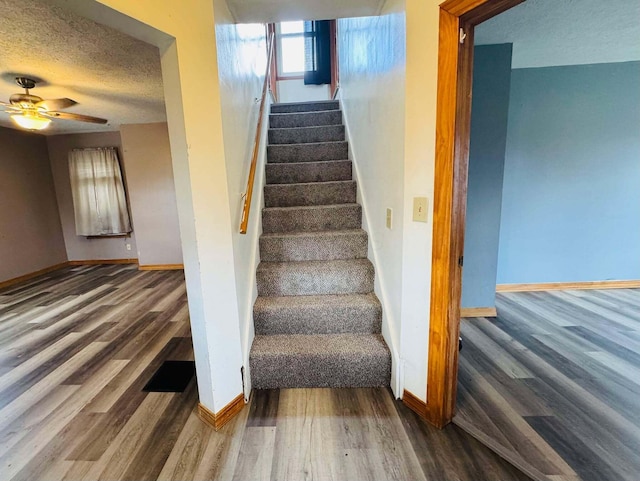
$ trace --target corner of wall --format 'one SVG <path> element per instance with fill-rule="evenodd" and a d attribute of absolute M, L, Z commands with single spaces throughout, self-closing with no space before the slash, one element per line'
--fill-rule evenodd
<path fill-rule="evenodd" d="M 391 387 L 394 394 L 397 399 L 401 398 L 404 386 L 402 363 L 400 355 L 400 341 L 394 334 L 398 329 L 390 329 L 390 326 L 396 326 L 400 323 L 390 314 L 389 301 L 385 281 L 380 274 L 378 251 L 374 248 L 376 237 L 370 226 L 369 218 L 368 197 L 360 172 L 357 159 L 357 155 L 354 150 L 350 132 L 348 111 L 342 97 L 343 90 L 339 90 L 337 96 L 342 112 L 346 138 L 348 142 L 348 158 L 353 161 L 354 174 L 357 185 L 357 200 L 362 207 L 362 226 L 369 238 L 368 247 L 368 256 L 373 264 L 376 273 L 374 285 L 374 290 L 382 305 L 383 318 L 382 323 L 382 333 L 390 349 L 392 358 Z"/>
<path fill-rule="evenodd" d="M 252 387 L 249 359 L 251 345 L 255 336 L 253 314 L 253 305 L 258 295 L 257 290 L 256 269 L 260 262 L 259 239 L 262 232 L 262 217 L 261 213 L 264 206 L 265 165 L 267 152 L 268 117 L 271 104 L 271 96 L 267 94 L 263 118 L 260 145 L 258 157 L 259 161 L 256 170 L 256 175 L 254 183 L 253 206 L 252 205 L 253 216 L 250 216 L 248 229 L 249 241 L 252 247 L 249 263 L 250 273 L 247 280 L 246 292 L 252 292 L 247 297 L 245 328 L 241 335 L 244 375 L 244 390 L 245 400 L 249 399 Z"/>

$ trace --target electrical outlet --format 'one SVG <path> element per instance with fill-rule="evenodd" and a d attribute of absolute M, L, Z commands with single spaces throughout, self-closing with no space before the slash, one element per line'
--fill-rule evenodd
<path fill-rule="evenodd" d="M 392 229 L 392 219 L 393 211 L 391 208 L 387 208 L 386 211 L 386 226 L 388 229 Z"/>
<path fill-rule="evenodd" d="M 131 251 L 131 244 L 127 243 L 126 245 L 126 249 L 127 251 Z"/>
<path fill-rule="evenodd" d="M 415 197 L 413 204 L 413 221 L 418 222 L 422 222 L 427 223 L 427 197 Z"/>

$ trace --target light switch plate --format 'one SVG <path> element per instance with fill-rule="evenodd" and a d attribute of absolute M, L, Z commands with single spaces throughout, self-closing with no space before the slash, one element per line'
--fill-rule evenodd
<path fill-rule="evenodd" d="M 427 222 L 427 211 L 428 205 L 426 197 L 415 197 L 413 203 L 413 222 Z"/>
<path fill-rule="evenodd" d="M 386 211 L 386 226 L 388 229 L 392 229 L 392 219 L 393 211 L 391 208 L 387 208 Z"/>

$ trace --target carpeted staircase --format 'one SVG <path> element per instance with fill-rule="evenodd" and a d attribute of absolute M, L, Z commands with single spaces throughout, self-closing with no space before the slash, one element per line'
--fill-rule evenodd
<path fill-rule="evenodd" d="M 297 387 L 360 387 L 389 385 L 391 368 L 390 352 L 381 334 L 382 307 L 374 292 L 374 267 L 367 258 L 367 233 L 361 229 L 362 215 L 361 206 L 356 203 L 356 183 L 352 178 L 352 170 L 341 112 L 337 101 L 275 104 L 271 108 L 264 197 L 263 233 L 260 239 L 260 263 L 257 269 L 258 297 L 254 306 L 255 337 L 250 354 L 252 385 L 258 389 Z"/>

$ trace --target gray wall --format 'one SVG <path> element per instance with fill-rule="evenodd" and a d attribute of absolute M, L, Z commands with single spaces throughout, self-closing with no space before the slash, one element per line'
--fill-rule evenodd
<path fill-rule="evenodd" d="M 640 279 L 640 62 L 616 63 L 512 70 L 511 89 L 497 279 L 498 283 L 526 283 Z"/>
<path fill-rule="evenodd" d="M 136 225 L 132 219 L 134 231 L 129 238 L 111 238 L 89 239 L 76 235 L 73 204 L 68 165 L 68 152 L 73 149 L 80 148 L 103 147 L 117 147 L 122 166 L 122 152 L 120 132 L 105 132 L 103 133 L 94 133 L 59 135 L 47 137 L 47 143 L 59 209 L 59 213 L 69 260 L 103 260 L 136 258 Z M 126 188 L 126 169 L 122 169 Z M 127 244 L 131 245 L 131 250 L 126 249 Z"/>
<path fill-rule="evenodd" d="M 45 137 L 40 135 L 0 127 L 0 282 L 34 272 L 66 261 L 67 257 L 57 208 L 57 204 Z"/>
<path fill-rule="evenodd" d="M 182 254 L 168 131 L 166 122 L 165 123 L 141 124 L 122 125 L 120 129 L 124 164 L 126 172 L 132 215 L 136 230 L 137 254 L 141 266 L 148 265 L 182 264 Z"/>
<path fill-rule="evenodd" d="M 474 56 L 473 98 L 469 166 L 469 173 L 463 278 L 461 307 L 493 307 L 495 303 L 495 293 L 502 196 L 502 189 L 509 104 L 512 44 L 494 45 L 476 46 Z"/>

